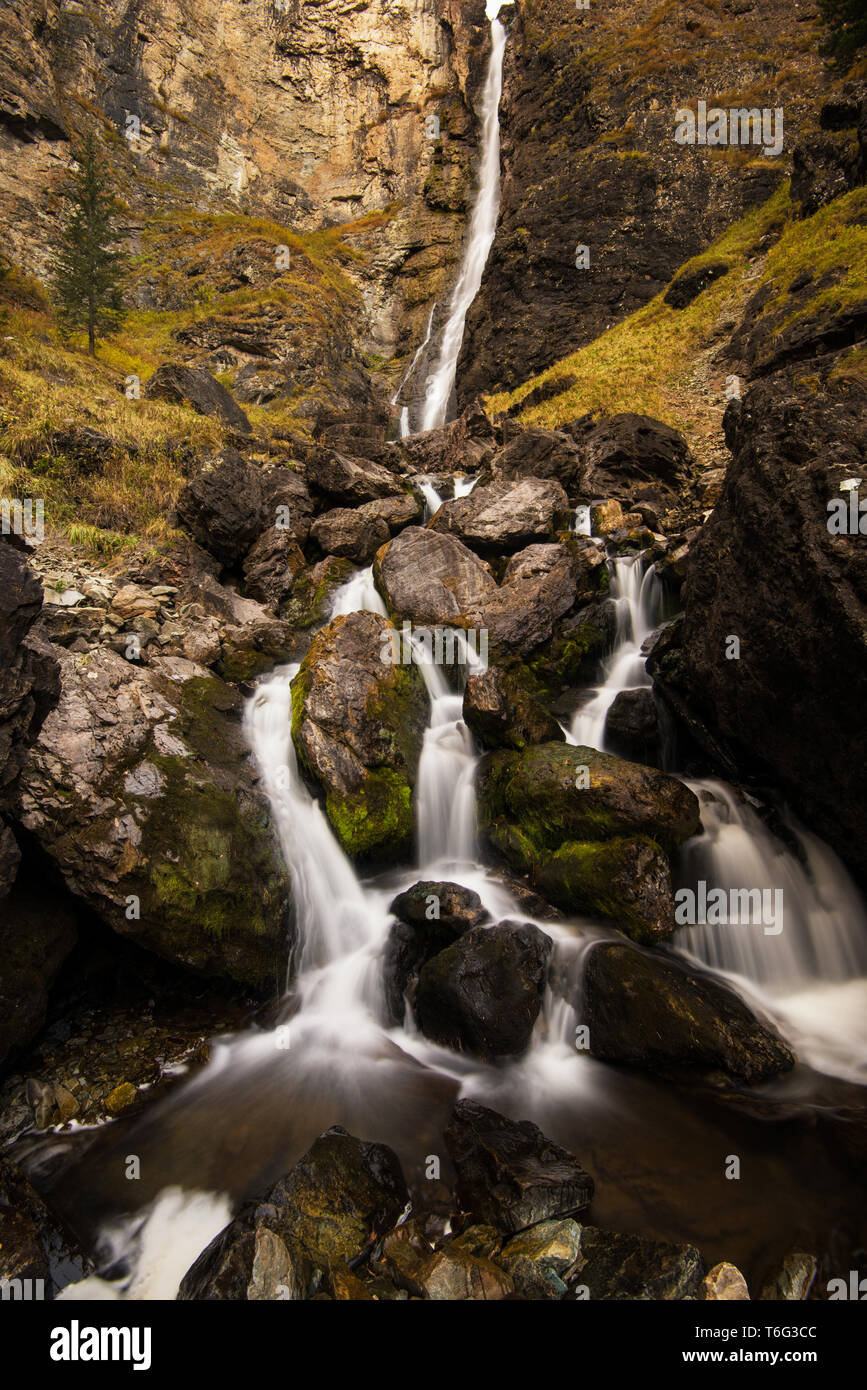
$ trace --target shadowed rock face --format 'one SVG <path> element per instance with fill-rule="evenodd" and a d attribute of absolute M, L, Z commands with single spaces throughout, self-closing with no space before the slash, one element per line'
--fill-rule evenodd
<path fill-rule="evenodd" d="M 725 419 L 733 456 L 720 501 L 690 554 L 682 644 L 652 662 L 660 690 L 684 697 L 714 731 L 720 733 L 746 767 L 766 769 L 817 832 L 824 836 L 863 878 L 867 875 L 867 808 L 859 759 L 853 756 L 852 739 L 863 724 L 867 638 L 867 551 L 863 535 L 829 535 L 827 506 L 845 479 L 862 477 L 867 449 L 867 391 L 857 381 L 817 384 L 789 370 L 757 383 L 741 403 L 732 403 Z M 739 659 L 726 659 L 727 639 L 739 637 Z"/>
<path fill-rule="evenodd" d="M 58 667 L 52 649 L 35 626 L 42 609 L 42 587 L 28 567 L 26 557 L 0 537 L 0 811 L 11 802 L 29 744 L 35 739 L 50 709 L 56 704 L 60 689 Z"/>
<path fill-rule="evenodd" d="M 582 1006 L 593 1054 L 603 1059 L 676 1074 L 719 1072 L 752 1084 L 791 1069 L 796 1059 L 779 1035 L 759 1022 L 737 996 L 709 977 L 690 971 L 674 958 L 636 951 L 626 946 L 604 944 L 593 949 L 585 971 Z"/>

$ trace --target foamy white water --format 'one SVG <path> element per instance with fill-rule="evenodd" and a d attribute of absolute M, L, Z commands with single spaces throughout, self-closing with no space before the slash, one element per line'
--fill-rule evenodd
<path fill-rule="evenodd" d="M 478 173 L 478 192 L 471 219 L 466 248 L 457 283 L 453 292 L 436 365 L 428 380 L 421 430 L 436 428 L 447 421 L 467 313 L 478 292 L 495 233 L 499 208 L 500 176 L 499 160 L 500 155 L 499 109 L 501 95 L 506 33 L 502 24 L 495 18 L 491 24 L 491 52 L 482 101 L 482 155 Z"/>

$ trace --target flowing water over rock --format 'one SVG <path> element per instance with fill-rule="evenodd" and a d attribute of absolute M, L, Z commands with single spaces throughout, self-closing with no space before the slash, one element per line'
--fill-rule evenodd
<path fill-rule="evenodd" d="M 732 1146 L 730 1114 L 691 1108 L 689 1099 L 653 1079 L 608 1067 L 575 1050 L 584 957 L 595 942 L 614 934 L 589 921 L 537 923 L 556 942 L 551 978 L 529 1052 L 517 1060 L 490 1066 L 432 1043 L 419 1033 L 410 1013 L 402 1028 L 384 1027 L 382 961 L 393 896 L 420 879 L 450 879 L 478 892 L 493 923 L 508 917 L 531 922 L 502 881 L 476 860 L 473 780 L 477 754 L 461 718 L 461 698 L 420 648 L 416 653 L 432 699 L 417 788 L 420 866 L 362 882 L 342 852 L 321 809 L 300 778 L 291 737 L 291 666 L 263 680 L 247 705 L 246 726 L 294 884 L 297 920 L 297 974 L 277 1022 L 218 1044 L 210 1065 L 117 1136 L 103 1134 L 60 1181 L 58 1198 L 74 1201 L 78 1221 L 101 1227 L 106 1276 L 69 1289 L 68 1298 L 170 1297 L 181 1269 L 212 1237 L 234 1202 L 263 1190 L 295 1161 L 318 1133 L 333 1123 L 393 1145 L 418 1192 L 426 1155 L 441 1151 L 441 1128 L 457 1094 L 474 1097 L 516 1118 L 531 1118 L 560 1142 L 580 1152 L 599 1175 L 596 1220 L 621 1228 L 680 1235 L 751 1267 L 757 1240 L 785 1245 L 790 1229 L 818 1231 L 848 1194 L 821 1190 L 807 1176 L 816 1166 L 810 1136 L 790 1138 L 785 1166 L 760 1136 L 741 1130 L 737 1149 L 752 1165 L 735 1211 L 714 1175 Z M 804 867 L 722 783 L 699 783 L 706 831 L 681 854 L 680 881 L 760 878 L 772 866 L 795 912 L 788 937 L 728 936 L 756 928 L 697 928 L 682 932 L 677 946 L 725 973 L 799 1044 L 820 1016 L 825 1048 L 808 1059 L 843 1078 L 852 1074 L 851 1041 L 839 1005 L 843 982 L 862 961 L 851 916 L 857 899 L 829 850 L 811 841 Z M 614 560 L 612 593 L 620 609 L 619 638 L 591 718 L 579 714 L 574 727 L 604 735 L 604 713 L 617 689 L 647 684 L 637 647 L 661 613 L 659 583 L 641 561 Z M 381 605 L 368 571 L 361 571 L 340 592 L 334 610 Z M 140 1154 L 146 1176 L 137 1205 L 122 1180 L 122 1155 Z M 784 1081 L 766 1086 L 766 1096 L 788 1095 Z M 772 1182 L 778 1197 L 769 1213 L 764 1192 Z M 634 1133 L 641 1132 L 641 1158 L 636 1158 Z"/>
<path fill-rule="evenodd" d="M 494 18 L 491 27 L 492 48 L 482 101 L 482 155 L 478 175 L 479 190 L 472 215 L 466 248 L 458 280 L 451 298 L 448 316 L 442 336 L 437 363 L 427 382 L 422 424 L 423 431 L 445 424 L 452 399 L 456 372 L 467 312 L 477 294 L 496 230 L 500 182 L 499 159 L 500 155 L 499 114 L 506 36 L 504 26 Z"/>

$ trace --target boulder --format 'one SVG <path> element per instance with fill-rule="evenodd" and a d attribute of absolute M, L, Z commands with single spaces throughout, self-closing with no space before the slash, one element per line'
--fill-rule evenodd
<path fill-rule="evenodd" d="M 551 1141 L 530 1121 L 514 1121 L 472 1100 L 460 1100 L 455 1107 L 443 1136 L 457 1173 L 456 1195 L 461 1208 L 499 1231 L 513 1233 L 587 1209 L 593 1197 L 594 1181 L 572 1154 Z"/>
<path fill-rule="evenodd" d="M 520 479 L 527 477 L 556 480 L 570 497 L 587 492 L 587 469 L 580 451 L 574 440 L 566 433 L 539 428 L 520 428 L 508 422 L 504 428 L 504 446 L 491 457 L 489 466 L 495 481 Z"/>
<path fill-rule="evenodd" d="M 60 649 L 62 692 L 58 708 L 49 715 L 28 760 L 26 780 L 18 800 L 19 817 L 63 875 L 68 886 L 114 930 L 170 960 L 205 973 L 226 976 L 258 988 L 273 987 L 284 976 L 290 941 L 290 886 L 271 823 L 270 810 L 258 787 L 241 726 L 239 693 L 201 667 L 179 657 L 156 656 L 149 667 L 134 666 L 107 648 L 80 657 Z"/>
<path fill-rule="evenodd" d="M 408 485 L 383 466 L 367 459 L 356 459 L 335 451 L 317 447 L 311 450 L 305 462 L 305 477 L 309 489 L 346 506 L 354 506 L 378 499 L 400 497 L 408 492 Z"/>
<path fill-rule="evenodd" d="M 388 909 L 397 917 L 390 930 L 383 958 L 383 973 L 388 1021 L 391 1026 L 404 1023 L 406 996 L 414 998 L 420 968 L 428 960 L 451 944 L 463 932 L 488 921 L 490 916 L 483 907 L 478 894 L 455 883 L 423 880 L 396 897 Z"/>
<path fill-rule="evenodd" d="M 723 984 L 688 967 L 675 958 L 604 942 L 590 952 L 583 980 L 583 1016 L 589 1030 L 591 1052 L 602 1060 L 624 1063 L 660 1073 L 677 1075 L 722 1073 L 726 1077 L 753 1085 L 792 1068 L 796 1059 L 780 1036 L 757 1020 L 742 1000 Z"/>
<path fill-rule="evenodd" d="M 635 1235 L 616 1233 L 583 1224 L 580 1228 L 580 1252 L 572 1272 L 572 1281 L 586 1289 L 590 1300 L 671 1301 L 697 1297 L 704 1271 L 704 1262 L 694 1246 L 658 1241 Z"/>
<path fill-rule="evenodd" d="M 679 431 L 651 417 L 630 413 L 623 413 L 608 417 L 585 416 L 562 427 L 563 432 L 571 436 L 579 447 L 587 470 L 587 495 L 576 500 L 590 502 L 595 498 L 617 498 L 622 501 L 637 499 L 636 494 L 652 488 L 672 501 L 678 500 L 689 478 L 693 460 L 688 445 Z"/>
<path fill-rule="evenodd" d="M 321 515 L 313 524 L 310 533 L 311 537 L 325 554 L 348 558 L 360 566 L 369 563 L 380 547 L 389 540 L 391 530 L 383 515 L 367 510 L 380 504 L 374 503 L 351 509 L 338 508 Z"/>
<path fill-rule="evenodd" d="M 295 582 L 306 566 L 305 557 L 292 532 L 275 525 L 264 532 L 247 553 L 242 566 L 245 592 L 250 597 L 275 610 L 291 596 Z"/>
<path fill-rule="evenodd" d="M 496 1262 L 509 1274 L 519 1297 L 526 1299 L 559 1299 L 567 1293 L 567 1286 L 562 1277 L 571 1269 L 579 1255 L 581 1227 L 573 1218 L 545 1220 L 514 1235 L 503 1245 Z"/>
<path fill-rule="evenodd" d="M 733 1264 L 722 1262 L 714 1266 L 705 1276 L 700 1285 L 696 1296 L 699 1301 L 749 1301 L 750 1297 L 746 1281 L 742 1273 Z"/>
<path fill-rule="evenodd" d="M 787 1254 L 762 1285 L 759 1299 L 763 1301 L 803 1301 L 808 1299 L 817 1275 L 819 1266 L 818 1261 L 814 1255 L 799 1251 L 793 1251 Z"/>
<path fill-rule="evenodd" d="M 634 941 L 650 944 L 670 938 L 676 928 L 671 873 L 668 857 L 653 840 L 641 835 L 596 842 L 568 841 L 540 861 L 535 873 L 535 884 L 548 900 L 564 909 L 612 920 Z"/>
<path fill-rule="evenodd" d="M 859 765 L 846 731 L 861 727 L 864 702 L 864 655 L 867 644 L 867 550 L 862 534 L 829 534 L 829 505 L 846 479 L 863 477 L 867 446 L 867 387 L 856 378 L 821 381 L 791 369 L 754 384 L 741 402 L 731 402 L 725 416 L 727 439 L 733 455 L 719 503 L 691 547 L 680 641 L 651 660 L 655 685 L 677 714 L 683 703 L 726 744 L 735 762 L 779 786 L 804 818 L 867 882 L 867 807 Z M 739 638 L 739 659 L 725 659 L 731 635 Z"/>
<path fill-rule="evenodd" d="M 420 1029 L 432 1040 L 458 1051 L 470 1051 L 486 1059 L 516 1055 L 526 1050 L 540 1010 L 553 943 L 549 937 L 535 926 L 505 921 L 495 927 L 473 927 L 427 962 L 420 971 L 414 1004 Z"/>
<path fill-rule="evenodd" d="M 606 741 L 614 753 L 623 758 L 643 762 L 655 763 L 658 756 L 659 732 L 657 708 L 651 688 L 619 691 L 608 712 L 605 725 Z"/>
<path fill-rule="evenodd" d="M 248 435 L 252 433 L 252 427 L 246 415 L 226 388 L 204 369 L 185 366 L 166 362 L 156 370 L 146 384 L 143 393 L 145 398 L 168 401 L 189 406 L 199 414 L 217 418 L 237 433 Z"/>
<path fill-rule="evenodd" d="M 379 615 L 366 611 L 336 618 L 316 635 L 292 685 L 293 724 L 292 732 L 302 769 L 324 795 L 326 812 L 345 851 L 353 858 L 383 862 L 401 859 L 411 851 L 414 835 L 413 792 L 430 702 L 418 667 L 381 660 L 390 649 L 392 626 Z"/>
<path fill-rule="evenodd" d="M 468 626 L 487 632 L 489 645 L 497 652 L 526 656 L 551 638 L 557 624 L 574 605 L 582 579 L 582 557 L 577 548 L 559 544 L 541 544 L 528 547 L 513 558 L 506 570 L 502 586 L 467 605 L 463 617 Z"/>
<path fill-rule="evenodd" d="M 615 642 L 617 631 L 617 609 L 613 601 L 604 598 L 582 603 L 579 596 L 579 605 L 557 623 L 549 640 L 538 647 L 527 658 L 527 663 L 540 689 L 552 697 L 559 694 L 564 687 L 585 686 L 598 674 L 600 664 Z M 585 593 L 596 580 L 591 570 L 584 580 Z"/>
<path fill-rule="evenodd" d="M 483 673 L 470 675 L 465 686 L 462 710 L 464 721 L 483 747 L 488 749 L 506 747 L 520 750 L 528 744 L 563 740 L 565 736 L 559 724 L 534 696 L 532 680 L 527 669 L 516 663 L 507 667 L 493 666 Z"/>
<path fill-rule="evenodd" d="M 478 486 L 467 496 L 444 503 L 429 524 L 431 531 L 453 535 L 481 554 L 500 554 L 513 552 L 536 542 L 552 540 L 558 530 L 569 528 L 569 507 L 567 497 L 561 485 L 556 480 L 527 477 L 515 481 L 505 480 Z"/>
<path fill-rule="evenodd" d="M 313 1296 L 329 1266 L 354 1263 L 367 1252 L 373 1240 L 395 1224 L 408 1205 L 409 1195 L 398 1158 L 387 1146 L 358 1140 L 336 1125 L 320 1136 L 289 1174 L 280 1180 L 260 1203 L 250 1203 L 202 1253 L 180 1283 L 180 1300 L 296 1300 Z"/>
<path fill-rule="evenodd" d="M 377 553 L 374 565 L 375 580 L 390 612 L 398 619 L 421 624 L 450 624 L 459 619 L 462 613 L 497 589 L 490 566 L 455 538 L 410 525 Z"/>
<path fill-rule="evenodd" d="M 226 449 L 216 458 L 206 463 L 198 474 L 186 484 L 178 499 L 177 512 L 179 522 L 202 547 L 224 565 L 232 565 L 241 560 L 266 528 L 267 523 L 261 482 L 258 470 L 248 464 L 235 449 Z"/>

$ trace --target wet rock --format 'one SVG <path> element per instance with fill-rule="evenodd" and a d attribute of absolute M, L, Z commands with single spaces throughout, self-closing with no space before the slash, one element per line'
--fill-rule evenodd
<path fill-rule="evenodd" d="M 423 1265 L 412 1282 L 420 1296 L 433 1301 L 459 1300 L 498 1301 L 513 1293 L 514 1285 L 508 1273 L 489 1260 L 472 1254 L 450 1243 L 433 1254 Z"/>
<path fill-rule="evenodd" d="M 507 668 L 491 667 L 484 673 L 470 675 L 466 683 L 462 710 L 464 721 L 484 748 L 508 747 L 520 750 L 528 744 L 555 741 L 566 738 L 560 726 L 534 696 L 529 672 L 516 665 Z"/>
<path fill-rule="evenodd" d="M 818 1262 L 815 1256 L 802 1252 L 792 1252 L 785 1257 L 769 1279 L 763 1284 L 759 1298 L 764 1301 L 803 1301 L 809 1298 L 818 1270 Z"/>
<path fill-rule="evenodd" d="M 319 1137 L 291 1172 L 279 1181 L 260 1204 L 251 1204 L 214 1240 L 185 1275 L 179 1293 L 180 1300 L 246 1300 L 297 1299 L 312 1296 L 320 1283 L 315 1271 L 326 1271 L 331 1265 L 352 1265 L 370 1249 L 376 1238 L 393 1226 L 409 1204 L 409 1195 L 396 1154 L 384 1145 L 360 1141 L 336 1125 Z"/>
<path fill-rule="evenodd" d="M 784 1041 L 769 1027 L 762 1024 L 735 994 L 714 979 L 687 968 L 674 958 L 603 943 L 593 948 L 584 971 L 583 1014 L 590 1033 L 590 1050 L 596 1057 L 668 1074 L 719 1073 L 752 1085 L 792 1068 L 796 1059 Z"/>
<path fill-rule="evenodd" d="M 534 650 L 527 660 L 534 677 L 548 694 L 555 697 L 566 687 L 577 685 L 586 686 L 598 673 L 602 659 L 611 649 L 616 638 L 617 624 L 616 605 L 610 600 L 597 598 L 590 602 L 584 601 L 576 611 L 569 612 L 555 627 L 550 639 Z M 596 579 L 591 568 L 586 572 L 581 586 L 585 593 L 595 584 Z M 574 699 L 568 707 L 574 710 Z"/>
<path fill-rule="evenodd" d="M 567 1286 L 562 1277 L 574 1264 L 579 1255 L 581 1228 L 574 1219 L 543 1221 L 513 1236 L 506 1242 L 496 1260 L 511 1275 L 517 1295 L 527 1299 L 558 1299 L 567 1293 Z"/>
<path fill-rule="evenodd" d="M 590 518 L 593 535 L 603 536 L 622 527 L 624 523 L 623 512 L 619 501 L 613 498 L 593 504 L 590 509 Z"/>
<path fill-rule="evenodd" d="M 382 515 L 368 510 L 373 503 L 350 509 L 335 509 L 318 518 L 311 527 L 311 537 L 326 554 L 347 558 L 360 565 L 368 564 L 379 548 L 388 541 L 391 533 L 388 523 Z"/>
<path fill-rule="evenodd" d="M 236 691 L 200 667 L 179 657 L 155 657 L 149 668 L 135 666 L 103 647 L 81 658 L 59 649 L 63 688 L 58 708 L 48 717 L 28 762 L 26 785 L 19 798 L 20 817 L 70 886 L 114 930 L 177 963 L 265 988 L 283 976 L 290 938 L 289 881 L 275 840 L 269 809 L 256 784 L 240 722 L 240 699 Z"/>
<path fill-rule="evenodd" d="M 206 463 L 198 474 L 183 489 L 178 499 L 177 510 L 179 522 L 205 550 L 224 565 L 236 564 L 249 551 L 267 525 L 261 481 L 257 470 L 246 463 L 237 451 L 227 448 L 216 458 Z"/>
<path fill-rule="evenodd" d="M 469 1051 L 487 1059 L 518 1054 L 526 1050 L 541 1007 L 553 943 L 548 936 L 533 925 L 504 922 L 495 927 L 474 927 L 430 960 L 420 970 L 415 1005 L 420 1028 L 430 1039 L 458 1051 Z"/>
<path fill-rule="evenodd" d="M 305 557 L 292 533 L 277 526 L 273 526 L 262 534 L 249 551 L 243 562 L 243 570 L 245 593 L 251 598 L 276 609 L 291 596 L 296 581 L 306 566 Z"/>
<path fill-rule="evenodd" d="M 569 510 L 567 497 L 561 485 L 554 480 L 529 477 L 513 481 L 505 480 L 477 486 L 469 495 L 443 504 L 429 525 L 432 531 L 454 535 L 472 549 L 482 554 L 502 554 L 519 550 L 533 543 L 553 540 L 557 530 L 568 528 Z"/>
<path fill-rule="evenodd" d="M 455 537 L 412 526 L 404 530 L 377 553 L 374 568 L 376 583 L 390 611 L 398 618 L 421 624 L 447 624 L 459 618 L 463 612 L 494 592 L 497 586 L 489 566 Z"/>
<path fill-rule="evenodd" d="M 480 770 L 479 799 L 487 825 L 501 817 L 515 820 L 525 835 L 541 848 L 556 848 L 566 839 L 599 840 L 619 835 L 648 834 L 665 847 L 673 849 L 700 829 L 699 799 L 683 784 L 673 777 L 586 747 L 546 744 L 529 747 L 521 752 L 502 751 L 487 755 Z"/>
<path fill-rule="evenodd" d="M 746 1281 L 740 1271 L 732 1264 L 723 1262 L 716 1265 L 706 1274 L 700 1285 L 696 1295 L 697 1300 L 718 1301 L 749 1301 L 750 1297 Z"/>
<path fill-rule="evenodd" d="M 344 849 L 351 857 L 382 862 L 404 858 L 411 849 L 414 835 L 413 792 L 430 702 L 418 666 L 383 663 L 382 652 L 390 652 L 391 625 L 377 614 L 358 612 L 335 619 L 316 636 L 292 685 L 293 737 L 302 767 L 325 796 L 325 810 Z"/>
<path fill-rule="evenodd" d="M 457 884 L 424 880 L 398 896 L 388 908 L 397 918 L 390 931 L 383 958 L 383 974 L 389 1022 L 393 1025 L 402 1024 L 405 1016 L 405 996 L 414 997 L 419 971 L 424 963 L 449 945 L 464 932 L 489 920 L 478 894 Z"/>
<path fill-rule="evenodd" d="M 587 1208 L 593 1196 L 593 1181 L 573 1155 L 550 1140 L 530 1121 L 515 1122 L 472 1100 L 458 1101 L 444 1136 L 457 1173 L 456 1195 L 463 1210 L 473 1213 L 477 1220 L 511 1234 L 554 1218 L 564 1217 Z"/>
<path fill-rule="evenodd" d="M 0 1066 L 13 1053 L 31 1042 L 45 1022 L 50 988 L 78 939 L 73 915 L 56 899 L 19 879 L 0 907 Z"/>
<path fill-rule="evenodd" d="M 755 778 L 757 766 L 787 794 L 805 820 L 863 877 L 867 877 L 867 808 L 858 761 L 840 730 L 856 728 L 863 717 L 864 634 L 867 629 L 867 551 L 861 534 L 830 535 L 828 503 L 840 493 L 841 481 L 863 477 L 867 440 L 867 389 L 857 379 L 824 382 L 793 368 L 755 384 L 741 402 L 730 402 L 725 419 L 732 459 L 720 501 L 691 547 L 685 601 L 686 615 L 677 643 L 654 660 L 654 684 L 676 713 L 682 703 L 728 747 L 730 756 Z M 788 614 L 768 641 L 768 613 Z M 731 635 L 739 637 L 739 659 L 725 659 Z M 795 699 L 780 699 L 783 691 L 797 692 Z"/>
<path fill-rule="evenodd" d="M 642 762 L 655 762 L 658 754 L 659 731 L 657 710 L 651 689 L 621 690 L 615 698 L 608 712 L 605 725 L 606 740 L 614 753 L 621 757 Z"/>
<path fill-rule="evenodd" d="M 580 1229 L 580 1253 L 572 1272 L 572 1281 L 587 1289 L 590 1300 L 678 1300 L 696 1296 L 704 1273 L 704 1264 L 698 1250 L 691 1246 L 657 1241 L 638 1236 L 614 1233 L 583 1224 Z"/>
<path fill-rule="evenodd" d="M 326 621 L 330 615 L 334 605 L 335 594 L 351 575 L 353 568 L 350 561 L 330 556 L 316 564 L 307 568 L 300 573 L 293 584 L 290 597 L 284 604 L 281 610 L 284 617 L 297 629 L 305 631 Z"/>
<path fill-rule="evenodd" d="M 236 432 L 247 435 L 252 434 L 252 428 L 247 417 L 226 388 L 204 369 L 184 366 L 179 364 L 165 363 L 155 371 L 145 386 L 143 394 L 146 399 L 163 400 L 190 406 L 199 414 L 217 418 Z"/>
<path fill-rule="evenodd" d="M 0 1154 L 0 1280 L 22 1280 L 19 1298 L 38 1301 L 51 1298 L 56 1290 L 53 1274 L 64 1281 L 81 1277 L 85 1270 L 85 1259 L 61 1229 L 46 1205 L 34 1190 L 23 1171 L 8 1158 Z M 16 1298 L 14 1286 L 7 1297 Z"/>
<path fill-rule="evenodd" d="M 550 855 L 541 858 L 535 870 L 535 882 L 542 893 L 554 904 L 565 909 L 612 920 L 623 932 L 637 942 L 651 944 L 671 937 L 675 927 L 671 872 L 667 856 L 653 840 L 642 836 L 595 842 L 566 842 Z"/>

